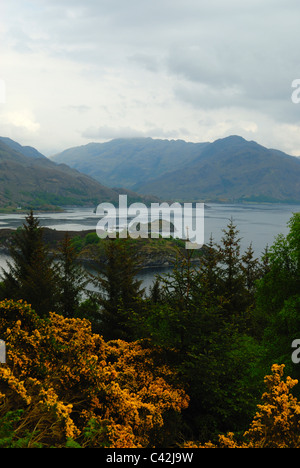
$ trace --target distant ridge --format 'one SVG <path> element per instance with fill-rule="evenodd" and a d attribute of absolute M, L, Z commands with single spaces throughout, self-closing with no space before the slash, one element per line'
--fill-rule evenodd
<path fill-rule="evenodd" d="M 37 159 L 41 158 L 45 159 L 46 157 L 41 153 L 34 148 L 30 146 L 23 146 L 9 138 L 5 137 L 0 137 L 0 141 L 1 141 L 14 150 L 25 156 Z"/>
<path fill-rule="evenodd" d="M 114 189 L 104 186 L 89 176 L 69 167 L 64 164 L 58 164 L 41 155 L 33 148 L 24 150 L 22 146 L 11 140 L 0 138 L 0 210 L 7 211 L 18 209 L 38 209 L 49 210 L 67 205 L 77 206 L 81 205 L 96 206 L 103 201 L 118 202 L 120 193 L 127 193 L 121 189 Z M 139 201 L 146 200 L 140 195 L 130 192 L 130 197 Z"/>
<path fill-rule="evenodd" d="M 91 176 L 102 183 L 110 187 L 119 186 L 134 190 L 134 187 L 139 183 L 145 183 L 162 175 L 168 172 L 183 168 L 190 162 L 194 160 L 206 145 L 208 143 L 188 143 L 182 140 L 163 140 L 147 138 L 127 138 L 122 139 L 117 139 L 104 143 L 90 143 L 86 145 L 68 149 L 59 154 L 52 156 L 51 160 L 60 163 L 64 163 Z"/>
<path fill-rule="evenodd" d="M 52 157 L 54 161 L 63 162 L 93 177 L 108 186 L 120 186 L 131 189 L 143 195 L 153 195 L 165 200 L 217 202 L 241 202 L 300 203 L 300 159 L 275 149 L 269 149 L 253 141 L 248 141 L 236 134 L 210 143 L 190 143 L 180 140 L 156 140 L 149 138 L 117 139 L 106 143 L 93 143 L 83 146 L 72 148 Z"/>

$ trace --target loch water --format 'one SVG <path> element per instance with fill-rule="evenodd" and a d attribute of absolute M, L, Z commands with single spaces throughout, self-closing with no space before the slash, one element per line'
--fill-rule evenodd
<path fill-rule="evenodd" d="M 207 204 L 204 210 L 204 242 L 207 243 L 212 235 L 215 242 L 219 242 L 223 235 L 223 231 L 232 219 L 238 230 L 241 241 L 241 251 L 244 251 L 251 243 L 256 257 L 260 257 L 264 251 L 266 246 L 272 245 L 277 235 L 282 234 L 286 235 L 288 232 L 288 222 L 293 214 L 300 211 L 300 205 L 278 204 Z M 63 212 L 55 213 L 34 213 L 39 219 L 41 226 L 62 231 L 83 231 L 92 230 L 96 231 L 96 227 L 99 220 L 99 216 L 92 207 L 86 208 L 82 208 L 66 207 Z M 21 213 L 16 213 L 12 214 L 0 214 L 0 229 L 10 228 L 15 230 L 24 223 L 25 215 Z M 156 274 L 164 274 L 170 272 L 169 268 L 153 268 L 140 271 L 139 277 L 143 282 L 144 286 L 147 290 L 153 282 Z M 6 268 L 8 256 L 4 254 L 0 254 L 0 267 Z M 145 211 L 145 223 L 149 214 Z"/>

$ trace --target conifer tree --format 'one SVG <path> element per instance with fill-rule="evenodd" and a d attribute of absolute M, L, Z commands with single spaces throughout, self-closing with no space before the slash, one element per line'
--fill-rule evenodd
<path fill-rule="evenodd" d="M 223 281 L 223 286 L 226 293 L 229 297 L 234 295 L 238 291 L 240 287 L 242 278 L 240 274 L 241 272 L 240 266 L 241 262 L 240 255 L 240 238 L 237 237 L 239 232 L 233 222 L 232 217 L 227 225 L 227 229 L 223 229 L 224 234 L 221 240 L 221 245 L 219 250 L 222 267 L 220 271 Z"/>
<path fill-rule="evenodd" d="M 205 289 L 208 294 L 215 296 L 219 295 L 220 291 L 219 290 L 220 267 L 219 263 L 221 258 L 219 247 L 214 241 L 211 234 L 209 241 L 205 247 L 205 250 L 201 258 L 201 265 L 198 273 L 199 279 L 201 286 L 201 290 Z"/>
<path fill-rule="evenodd" d="M 245 288 L 249 295 L 254 301 L 255 284 L 256 280 L 260 278 L 261 274 L 261 267 L 258 259 L 254 257 L 254 251 L 251 243 L 248 248 L 242 256 L 241 258 L 242 262 L 241 267 L 241 271 L 243 275 Z"/>
<path fill-rule="evenodd" d="M 78 255 L 74 247 L 73 247 L 71 239 L 68 233 L 66 233 L 64 238 L 59 247 L 57 260 L 58 260 L 57 266 L 59 278 L 58 279 L 58 288 L 59 286 L 57 312 L 59 312 L 65 317 L 75 317 L 79 306 L 82 294 L 87 284 L 87 277 L 81 265 L 77 261 Z"/>
<path fill-rule="evenodd" d="M 132 339 L 133 331 L 131 327 L 133 322 L 134 314 L 137 314 L 140 306 L 140 300 L 143 295 L 144 291 L 141 287 L 142 281 L 135 279 L 139 268 L 137 259 L 130 250 L 127 239 L 108 239 L 105 243 L 105 250 L 106 262 L 97 275 L 93 275 L 93 281 L 99 292 L 96 293 L 98 302 L 100 306 L 101 335 L 107 340 L 114 339 Z"/>
<path fill-rule="evenodd" d="M 22 299 L 30 303 L 39 315 L 43 316 L 52 310 L 55 310 L 57 289 L 57 278 L 54 266 L 47 247 L 43 240 L 43 231 L 37 218 L 35 218 L 31 210 L 29 214 L 26 218 L 22 228 L 17 231 L 10 245 L 10 254 L 12 261 L 8 263 L 8 270 L 2 272 L 2 296 L 6 298 L 17 300 Z"/>
<path fill-rule="evenodd" d="M 149 289 L 149 297 L 150 301 L 154 304 L 161 303 L 162 301 L 162 292 L 160 284 L 159 278 L 156 277 L 156 278 L 152 285 Z"/>
<path fill-rule="evenodd" d="M 238 237 L 239 231 L 234 224 L 231 217 L 226 229 L 222 229 L 224 234 L 221 240 L 219 248 L 220 263 L 219 274 L 219 292 L 226 300 L 228 304 L 224 304 L 224 310 L 227 315 L 227 319 L 233 322 L 242 324 L 243 318 L 242 316 L 245 309 L 244 296 L 245 292 L 244 277 L 242 270 L 242 260 L 240 251 L 241 247 L 240 244 L 241 238 Z"/>

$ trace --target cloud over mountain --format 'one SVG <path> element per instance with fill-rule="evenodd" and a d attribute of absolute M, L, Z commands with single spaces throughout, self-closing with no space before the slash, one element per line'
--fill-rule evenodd
<path fill-rule="evenodd" d="M 293 154 L 298 154 L 300 145 L 300 107 L 291 102 L 291 82 L 299 76 L 297 41 L 300 6 L 295 0 L 280 1 L 237 0 L 201 2 L 197 0 L 110 1 L 48 0 L 25 3 L 20 0 L 12 0 L 5 5 L 2 29 L 2 69 L 7 88 L 7 103 L 0 106 L 0 123 L 5 134 L 24 145 L 32 144 L 46 154 L 52 154 L 72 145 L 83 144 L 93 135 L 96 141 L 104 141 L 112 137 L 150 136 L 154 138 L 179 138 L 195 142 L 210 141 L 237 133 Z"/>

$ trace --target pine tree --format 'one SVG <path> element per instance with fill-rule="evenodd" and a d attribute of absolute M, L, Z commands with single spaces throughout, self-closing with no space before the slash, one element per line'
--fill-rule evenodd
<path fill-rule="evenodd" d="M 155 304 L 162 302 L 162 293 L 159 279 L 157 277 L 149 289 L 149 298 L 152 303 Z"/>
<path fill-rule="evenodd" d="M 232 217 L 227 225 L 227 229 L 223 229 L 223 236 L 219 248 L 220 264 L 219 275 L 220 293 L 227 301 L 227 305 L 224 305 L 226 311 L 229 319 L 240 316 L 242 311 L 244 310 L 244 303 L 243 299 L 244 293 L 244 280 L 241 267 L 242 261 L 240 251 L 240 244 L 241 238 L 238 237 L 239 232 L 233 222 Z"/>
<path fill-rule="evenodd" d="M 30 303 L 39 315 L 43 316 L 55 309 L 57 288 L 56 286 L 57 278 L 54 266 L 47 247 L 43 240 L 43 230 L 40 225 L 38 219 L 34 217 L 32 210 L 25 220 L 23 227 L 17 231 L 10 245 L 10 254 L 12 261 L 8 263 L 8 271 L 2 271 L 2 296 L 6 298 L 17 300 L 22 299 Z"/>
<path fill-rule="evenodd" d="M 59 247 L 57 260 L 58 260 L 57 266 L 59 278 L 58 283 L 59 290 L 58 295 L 58 302 L 57 311 L 66 317 L 75 317 L 77 311 L 79 306 L 82 294 L 84 291 L 87 284 L 87 276 L 82 267 L 77 261 L 78 255 L 73 245 L 68 233 L 66 233 L 64 238 Z"/>
<path fill-rule="evenodd" d="M 220 267 L 219 263 L 221 259 L 221 255 L 219 250 L 219 246 L 214 242 L 212 235 L 211 234 L 209 241 L 205 247 L 205 250 L 201 258 L 201 262 L 199 274 L 199 281 L 201 285 L 201 290 L 205 289 L 208 294 L 216 296 L 220 294 L 219 288 L 220 288 L 219 280 L 220 276 Z"/>
<path fill-rule="evenodd" d="M 233 222 L 232 217 L 227 225 L 227 229 L 223 229 L 224 234 L 221 240 L 220 253 L 221 261 L 223 268 L 219 270 L 222 275 L 224 287 L 229 297 L 233 295 L 238 291 L 241 282 L 240 271 L 240 241 L 241 239 L 237 237 L 239 232 Z"/>
<path fill-rule="evenodd" d="M 107 340 L 120 338 L 130 340 L 134 333 L 132 328 L 131 317 L 133 320 L 133 315 L 138 313 L 140 305 L 140 300 L 143 295 L 144 291 L 141 287 L 142 281 L 135 279 L 139 268 L 137 258 L 130 249 L 126 239 L 108 239 L 105 243 L 105 250 L 106 262 L 97 275 L 93 275 L 93 281 L 98 290 L 97 299 L 100 306 L 101 334 Z"/>
<path fill-rule="evenodd" d="M 252 247 L 252 242 L 248 248 L 242 256 L 241 258 L 242 262 L 241 267 L 241 271 L 243 275 L 245 288 L 250 297 L 254 301 L 255 286 L 256 280 L 260 278 L 261 274 L 261 266 L 258 259 L 254 257 L 254 251 Z"/>

